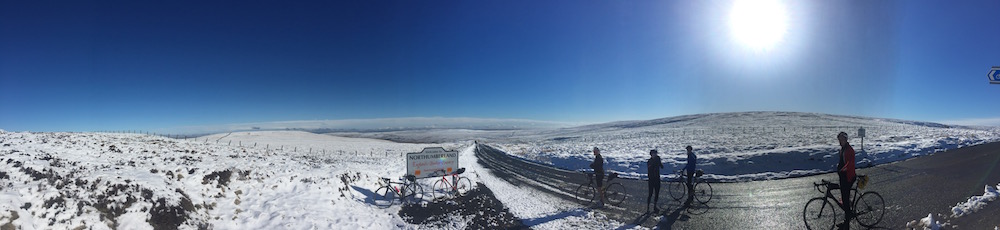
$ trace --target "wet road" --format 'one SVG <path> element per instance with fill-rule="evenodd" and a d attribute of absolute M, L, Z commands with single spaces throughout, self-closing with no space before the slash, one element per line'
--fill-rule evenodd
<path fill-rule="evenodd" d="M 805 177 L 777 180 L 734 183 L 713 183 L 714 197 L 707 205 L 683 208 L 680 203 L 670 198 L 665 186 L 660 193 L 660 213 L 647 214 L 644 207 L 647 193 L 647 181 L 620 179 L 629 194 L 625 202 L 618 206 L 606 206 L 599 209 L 602 213 L 620 222 L 648 227 L 658 226 L 665 229 L 804 229 L 802 211 L 805 204 L 812 197 L 823 196 L 811 184 L 822 179 L 836 181 L 837 175 L 832 173 Z M 984 185 L 996 185 L 1000 179 L 1000 143 L 991 143 L 953 150 L 894 163 L 857 170 L 858 174 L 869 175 L 871 179 L 865 191 L 876 191 L 884 197 L 887 208 L 885 216 L 876 229 L 899 229 L 905 227 L 906 222 L 926 217 L 930 213 L 950 214 L 950 207 L 975 195 L 982 195 Z M 512 184 L 529 187 L 556 195 L 570 201 L 576 201 L 572 193 L 578 185 L 587 181 L 583 173 L 559 169 L 514 158 L 490 146 L 479 144 L 476 153 L 482 164 Z M 963 229 L 984 229 L 999 225 L 1000 219 L 986 213 L 977 214 L 951 221 L 961 223 Z M 852 229 L 862 229 L 855 223 Z M 998 209 L 986 209 L 985 212 L 991 212 Z"/>

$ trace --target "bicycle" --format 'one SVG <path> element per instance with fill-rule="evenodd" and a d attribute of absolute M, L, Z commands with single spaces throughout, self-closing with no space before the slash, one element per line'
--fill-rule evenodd
<path fill-rule="evenodd" d="M 403 182 L 393 182 L 388 178 L 380 177 L 378 184 L 380 187 L 375 192 L 375 205 L 381 208 L 387 208 L 397 201 L 404 203 L 406 198 L 413 198 L 418 202 L 422 199 L 423 189 L 419 184 L 415 182 L 415 176 L 411 175 L 405 175 Z M 400 185 L 398 187 L 392 185 Z M 416 196 L 421 195 L 421 198 Z"/>
<path fill-rule="evenodd" d="M 602 188 L 605 192 L 605 196 L 602 197 L 602 201 L 609 201 L 605 203 L 617 206 L 623 202 L 627 195 L 625 191 L 625 187 L 621 184 L 617 182 L 610 182 L 617 177 L 618 173 L 610 173 L 604 187 Z M 583 200 L 585 205 L 590 205 L 599 194 L 594 186 L 595 182 L 595 177 L 594 172 L 582 171 L 588 176 L 588 183 L 580 185 L 576 190 L 576 199 Z"/>
<path fill-rule="evenodd" d="M 469 191 L 472 187 L 471 180 L 465 177 L 458 176 L 464 172 L 466 168 L 460 168 L 451 174 L 446 174 L 444 170 L 437 171 L 437 173 L 444 173 L 440 180 L 436 181 L 433 185 L 434 198 L 457 194 L 459 195 L 463 195 Z M 452 178 L 451 182 L 446 178 L 450 175 Z"/>
<path fill-rule="evenodd" d="M 711 184 L 700 177 L 705 173 L 699 169 L 695 171 L 693 182 L 694 184 L 693 189 L 693 193 L 695 200 L 702 204 L 706 204 L 713 198 L 713 190 Z M 668 184 L 668 191 L 673 199 L 678 202 L 685 198 L 686 198 L 688 190 L 686 182 L 686 174 L 685 170 L 677 170 L 676 180 Z"/>
<path fill-rule="evenodd" d="M 808 229 L 835 229 L 836 225 L 844 221 L 837 221 L 837 215 L 836 210 L 841 209 L 839 205 L 835 205 L 837 198 L 832 194 L 831 190 L 838 189 L 839 185 L 830 182 L 826 180 L 821 180 L 821 183 L 814 183 L 814 187 L 821 193 L 825 193 L 825 196 L 812 198 L 806 204 L 803 213 L 804 221 Z M 870 228 L 879 223 L 885 214 L 885 204 L 881 195 L 873 191 L 869 191 L 859 194 L 858 191 L 864 188 L 868 181 L 868 176 L 861 175 L 856 177 L 858 182 L 852 185 L 853 199 L 854 220 L 862 226 Z M 822 191 L 821 187 L 827 187 L 826 192 Z"/>

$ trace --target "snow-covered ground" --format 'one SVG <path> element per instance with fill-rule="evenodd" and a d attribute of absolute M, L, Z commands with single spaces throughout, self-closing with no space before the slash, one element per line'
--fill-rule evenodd
<path fill-rule="evenodd" d="M 398 179 L 405 171 L 405 162 L 399 153 L 416 152 L 425 147 L 440 146 L 461 152 L 460 166 L 467 168 L 466 176 L 476 183 L 486 184 L 510 212 L 528 226 L 538 229 L 564 229 L 569 226 L 591 229 L 616 228 L 622 225 L 597 212 L 580 209 L 579 205 L 562 201 L 543 192 L 517 187 L 495 177 L 477 163 L 472 143 L 455 143 L 435 145 L 395 143 L 381 140 L 350 138 L 290 131 L 234 132 L 183 140 L 138 134 L 82 133 L 17 133 L 0 131 L 0 226 L 24 229 L 142 229 L 164 228 L 197 229 L 383 229 L 462 228 L 470 225 L 473 218 L 455 215 L 442 217 L 444 223 L 423 225 L 410 223 L 402 217 L 400 204 L 381 209 L 372 203 L 379 176 Z M 434 179 L 421 179 L 426 194 L 422 203 L 432 202 L 433 196 L 426 193 Z"/>
<path fill-rule="evenodd" d="M 1000 140 L 1000 129 L 953 127 L 932 123 L 801 113 L 760 112 L 752 113 L 703 114 L 644 121 L 619 122 L 563 129 L 494 131 L 444 130 L 354 134 L 379 138 L 390 136 L 415 142 L 432 139 L 443 144 L 410 144 L 363 138 L 351 138 L 291 131 L 230 132 L 183 140 L 138 134 L 0 132 L 0 228 L 17 227 L 24 229 L 145 229 L 178 227 L 182 229 L 212 228 L 223 229 L 382 229 L 461 228 L 473 219 L 461 216 L 444 217 L 448 224 L 415 224 L 402 217 L 400 205 L 382 209 L 371 204 L 380 176 L 398 180 L 405 170 L 403 154 L 434 146 L 461 151 L 460 163 L 473 183 L 484 183 L 508 209 L 528 227 L 543 229 L 588 228 L 623 228 L 623 224 L 545 193 L 515 186 L 493 176 L 475 160 L 471 139 L 489 142 L 516 156 L 569 169 L 585 168 L 591 158 L 590 148 L 599 146 L 609 162 L 606 168 L 640 178 L 649 149 L 658 149 L 669 168 L 681 168 L 684 162 L 683 147 L 692 144 L 699 155 L 699 165 L 712 177 L 723 180 L 773 179 L 829 171 L 835 163 L 837 131 L 849 132 L 863 166 L 897 161 L 945 150 Z M 983 196 L 955 206 L 963 212 L 973 211 L 991 194 L 989 188 Z M 863 152 L 856 127 L 868 129 Z M 941 217 L 929 216 L 924 226 L 933 227 Z M 420 180 L 425 189 L 434 181 Z"/>
<path fill-rule="evenodd" d="M 546 192 L 538 191 L 527 186 L 515 186 L 489 173 L 489 169 L 484 168 L 478 164 L 470 164 L 467 170 L 476 175 L 477 179 L 491 189 L 499 200 L 516 216 L 522 220 L 525 225 L 534 229 L 611 229 L 615 228 L 626 229 L 632 228 L 637 229 L 643 229 L 643 226 L 626 226 L 595 211 L 582 208 L 579 204 L 567 202 Z M 460 158 L 476 159 L 473 145 L 461 152 Z"/>
<path fill-rule="evenodd" d="M 685 146 L 692 145 L 698 157 L 698 168 L 704 169 L 709 177 L 717 180 L 736 181 L 786 178 L 828 172 L 836 166 L 839 146 L 835 137 L 841 131 L 848 133 L 852 145 L 858 153 L 857 159 L 860 167 L 893 162 L 956 148 L 1000 141 L 1000 129 L 950 126 L 934 123 L 807 113 L 779 112 L 748 112 L 742 113 L 701 114 L 642 121 L 628 121 L 543 131 L 512 131 L 497 135 L 477 137 L 498 145 L 508 153 L 523 158 L 571 170 L 587 168 L 593 157 L 590 151 L 594 147 L 599 147 L 607 163 L 606 169 L 637 177 L 645 177 L 645 164 L 650 149 L 657 149 L 667 168 L 663 172 L 670 172 L 683 167 L 686 161 Z M 865 127 L 866 136 L 863 147 L 857 130 Z"/>
<path fill-rule="evenodd" d="M 343 138 L 299 132 L 232 133 L 221 140 L 235 140 L 231 145 L 196 139 L 180 140 L 137 134 L 75 133 L 24 133 L 0 132 L 0 225 L 15 226 L 24 229 L 148 229 L 173 226 L 188 229 L 207 227 L 219 229 L 380 229 L 421 228 L 417 225 L 409 224 L 398 215 L 399 206 L 382 209 L 371 205 L 371 192 L 377 189 L 376 182 L 379 177 L 399 178 L 405 171 L 403 158 L 389 153 L 416 152 L 430 145 L 404 144 L 376 140 Z M 345 186 L 340 177 L 346 175 L 351 183 L 346 191 L 339 190 Z M 451 149 L 464 147 L 456 144 L 439 145 Z M 246 142 L 259 141 L 256 147 L 247 147 Z M 244 147 L 235 146 L 238 141 L 243 141 Z"/>

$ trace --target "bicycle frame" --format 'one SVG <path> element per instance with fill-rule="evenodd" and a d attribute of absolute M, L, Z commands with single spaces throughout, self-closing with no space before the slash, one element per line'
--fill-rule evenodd
<path fill-rule="evenodd" d="M 685 170 L 677 170 L 677 182 L 686 183 L 687 176 Z M 702 180 L 701 176 L 695 176 L 692 180 L 692 185 L 702 182 L 703 178 Z"/>
<path fill-rule="evenodd" d="M 449 182 L 446 178 L 450 175 L 446 175 L 442 176 L 441 181 L 443 181 L 446 183 L 445 184 L 449 185 L 451 189 L 453 192 L 458 190 L 457 184 L 458 178 L 458 174 L 451 174 L 452 180 Z"/>
<path fill-rule="evenodd" d="M 468 178 L 459 175 L 465 172 L 465 168 L 460 168 L 453 172 L 449 173 L 443 170 L 439 170 L 435 171 L 433 175 L 437 176 L 439 173 L 442 177 L 434 183 L 432 190 L 435 194 L 435 196 L 440 195 L 439 193 L 447 195 L 462 194 L 472 188 L 472 185 Z M 451 180 L 447 179 L 450 175 Z"/>
<path fill-rule="evenodd" d="M 831 187 L 834 183 L 824 180 L 820 180 L 823 182 L 818 184 L 814 183 L 814 185 L 818 191 L 823 192 L 819 187 L 826 187 L 825 195 L 824 198 L 830 200 L 831 205 L 837 203 L 837 196 L 833 195 Z M 857 210 L 853 210 L 853 208 L 856 204 L 861 193 L 858 191 L 857 186 L 858 183 L 853 183 L 850 190 L 853 194 L 851 195 L 850 207 L 852 207 L 852 212 L 855 212 L 855 216 L 865 214 L 865 212 L 857 212 Z M 836 207 L 838 208 L 843 211 L 843 207 Z M 825 202 L 822 208 L 825 208 L 826 203 Z"/>
<path fill-rule="evenodd" d="M 392 188 L 393 193 L 397 195 L 401 201 L 407 197 L 407 196 L 401 188 L 405 188 L 411 184 L 405 179 L 401 182 L 394 182 L 390 180 L 392 179 L 386 178 L 381 178 L 380 183 L 382 186 L 386 186 Z M 417 195 L 415 194 L 410 194 L 410 196 Z M 395 185 L 400 185 L 398 186 L 393 186 Z"/>
<path fill-rule="evenodd" d="M 826 229 L 833 226 L 827 226 L 828 223 L 822 219 L 829 218 L 835 221 L 839 209 L 843 212 L 846 219 L 840 219 L 848 222 L 853 221 L 865 227 L 873 227 L 881 221 L 885 213 L 885 206 L 884 199 L 876 191 L 860 191 L 858 183 L 852 183 L 848 190 L 855 194 L 849 195 L 848 200 L 837 202 L 838 196 L 833 192 L 834 188 L 839 190 L 841 185 L 822 179 L 820 183 L 814 183 L 815 189 L 824 195 L 811 198 L 806 204 L 803 214 L 803 218 L 806 223 L 808 229 Z M 842 206 L 848 206 L 847 210 Z M 826 191 L 822 190 L 826 187 Z"/>
<path fill-rule="evenodd" d="M 588 177 L 588 181 L 587 185 L 594 187 L 595 177 L 595 173 L 591 173 L 589 172 L 587 173 L 586 173 Z M 606 190 L 606 188 L 610 186 L 612 180 L 618 177 L 616 176 L 608 176 L 608 178 L 605 182 L 603 187 L 598 189 L 602 190 Z"/>

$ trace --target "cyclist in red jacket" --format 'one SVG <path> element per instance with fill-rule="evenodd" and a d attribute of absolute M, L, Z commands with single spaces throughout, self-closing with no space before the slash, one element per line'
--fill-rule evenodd
<path fill-rule="evenodd" d="M 855 167 L 855 151 L 848 142 L 848 137 L 846 132 L 840 132 L 837 137 L 841 147 L 839 154 L 838 173 L 840 184 L 841 198 L 841 205 L 846 214 L 846 217 L 843 223 L 839 225 L 840 229 L 849 229 L 849 223 L 854 214 L 850 206 L 851 202 L 850 197 L 850 190 L 854 181 L 856 176 Z"/>

